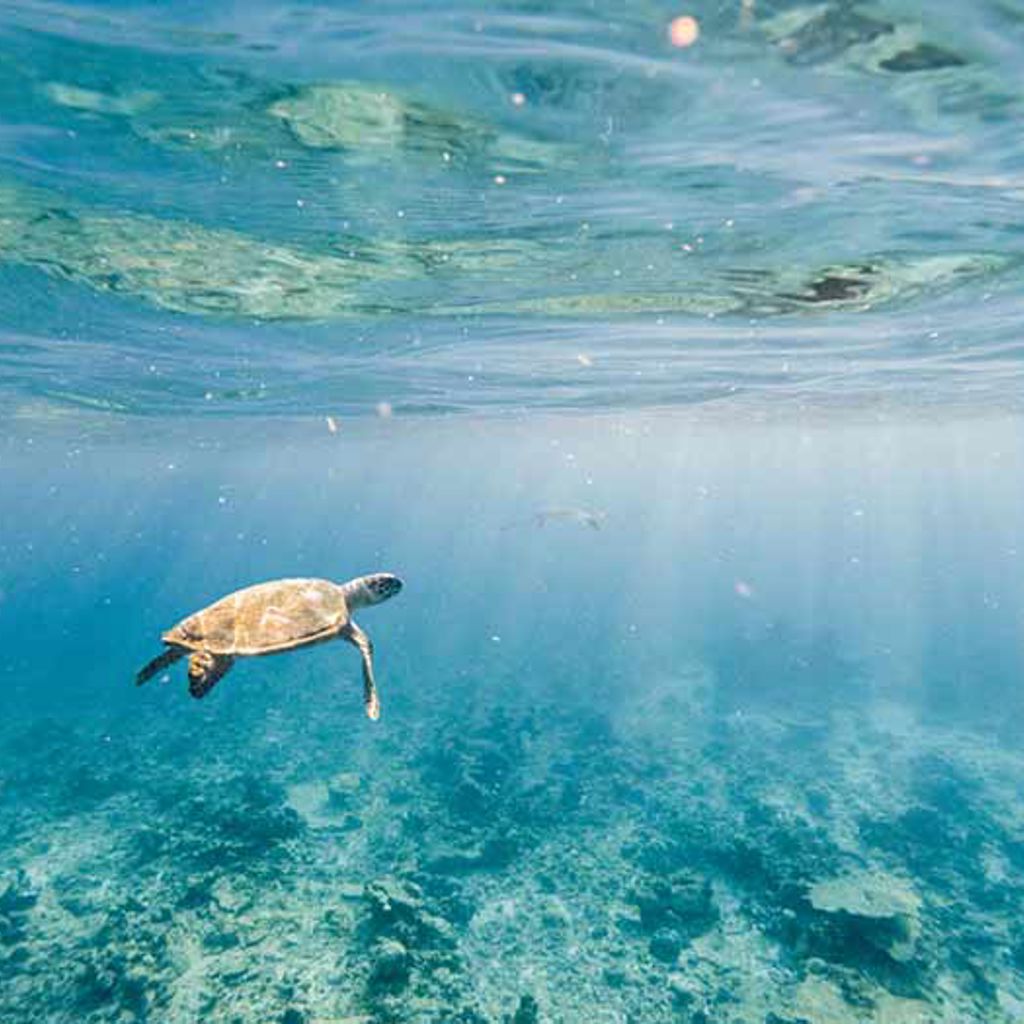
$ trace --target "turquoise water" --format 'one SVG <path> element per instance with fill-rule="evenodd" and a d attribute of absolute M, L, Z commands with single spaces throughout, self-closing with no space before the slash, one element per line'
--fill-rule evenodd
<path fill-rule="evenodd" d="M 3 1024 L 540 1024 L 1005 1024 L 1024 1020 L 1024 698 L 1022 255 L 1024 8 L 1011 0 L 805 4 L 753 0 L 425 3 L 136 3 L 0 3 L 0 1018 Z M 365 716 L 358 651 L 343 642 L 238 663 L 207 697 L 192 699 L 182 661 L 140 688 L 132 683 L 171 625 L 239 587 L 283 577 L 350 578 L 387 569 L 405 580 L 401 594 L 354 616 L 373 640 L 381 720 Z"/>

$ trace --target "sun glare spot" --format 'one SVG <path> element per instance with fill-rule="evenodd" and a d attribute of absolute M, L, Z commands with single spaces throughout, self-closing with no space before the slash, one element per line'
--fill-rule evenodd
<path fill-rule="evenodd" d="M 686 48 L 691 46 L 698 40 L 700 33 L 699 23 L 695 17 L 688 15 L 683 15 L 672 20 L 669 25 L 668 34 L 671 45 L 678 48 Z"/>

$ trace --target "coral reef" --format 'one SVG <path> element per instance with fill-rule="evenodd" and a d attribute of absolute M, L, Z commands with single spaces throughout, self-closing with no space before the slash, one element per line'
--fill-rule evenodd
<path fill-rule="evenodd" d="M 78 724 L 5 722 L 0 797 L 0 1017 L 26 1022 L 241 1021 L 520 1024 L 632 1021 L 701 1024 L 898 1021 L 1010 1022 L 1024 1005 L 1024 950 L 1017 935 L 1024 823 L 1015 803 L 1024 761 L 966 733 L 917 725 L 898 709 L 866 704 L 824 711 L 818 725 L 755 711 L 723 710 L 708 670 L 697 666 L 677 681 L 653 682 L 624 712 L 460 691 L 461 719 L 447 721 L 445 702 L 425 692 L 399 722 L 339 751 L 345 707 L 296 697 L 285 718 L 253 698 L 193 725 L 101 715 Z"/>

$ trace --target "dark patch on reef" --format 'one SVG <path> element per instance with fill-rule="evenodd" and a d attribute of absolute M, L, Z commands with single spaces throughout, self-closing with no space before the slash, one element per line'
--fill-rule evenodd
<path fill-rule="evenodd" d="M 243 773 L 225 774 L 214 785 L 197 787 L 193 784 L 172 785 L 157 795 L 154 801 L 158 824 L 145 827 L 136 832 L 134 846 L 140 862 L 148 863 L 166 856 L 199 869 L 223 870 L 238 864 L 252 865 L 264 857 L 279 851 L 281 844 L 300 835 L 302 823 L 295 811 L 286 806 L 283 790 L 258 774 Z"/>

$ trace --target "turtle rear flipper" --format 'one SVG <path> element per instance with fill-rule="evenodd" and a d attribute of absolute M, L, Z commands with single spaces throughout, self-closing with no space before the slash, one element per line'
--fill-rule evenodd
<path fill-rule="evenodd" d="M 229 670 L 233 666 L 233 657 L 214 655 L 205 651 L 200 651 L 191 655 L 188 668 L 189 692 L 193 698 L 199 699 L 203 698 Z"/>
<path fill-rule="evenodd" d="M 171 646 L 158 656 L 152 660 L 138 672 L 135 679 L 136 685 L 141 686 L 154 676 L 180 659 L 185 655 L 186 651 L 180 648 Z"/>

